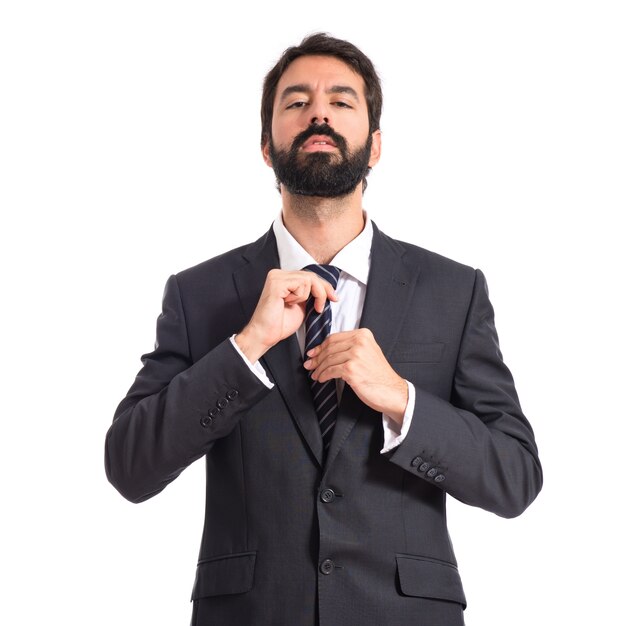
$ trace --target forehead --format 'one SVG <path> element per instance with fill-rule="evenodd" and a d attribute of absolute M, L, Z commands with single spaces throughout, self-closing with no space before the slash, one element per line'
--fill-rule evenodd
<path fill-rule="evenodd" d="M 276 93 L 276 98 L 280 98 L 281 93 L 287 88 L 294 85 L 305 85 L 314 90 L 321 88 L 328 89 L 334 86 L 343 86 L 352 87 L 361 98 L 365 98 L 365 86 L 363 78 L 347 64 L 339 59 L 329 56 L 304 56 L 296 59 L 288 66 L 278 82 Z"/>

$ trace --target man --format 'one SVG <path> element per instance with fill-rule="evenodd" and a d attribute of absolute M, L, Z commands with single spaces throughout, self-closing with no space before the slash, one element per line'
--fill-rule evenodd
<path fill-rule="evenodd" d="M 511 375 L 502 361 L 483 273 L 382 234 L 361 207 L 366 174 L 380 159 L 381 84 L 369 59 L 350 43 L 318 34 L 287 50 L 265 79 L 262 107 L 262 155 L 275 171 L 283 209 L 270 230 L 258 240 L 171 277 L 166 285 L 155 350 L 143 357 L 143 367 L 118 409 L 106 439 L 106 468 L 109 479 L 126 498 L 137 503 L 157 494 L 194 460 L 207 458 L 206 518 L 192 598 L 194 625 L 335 625 L 452 626 L 463 624 L 464 595 L 446 525 L 446 494 L 505 517 L 517 516 L 534 500 L 542 485 L 542 475 L 531 427 L 521 411 Z"/>

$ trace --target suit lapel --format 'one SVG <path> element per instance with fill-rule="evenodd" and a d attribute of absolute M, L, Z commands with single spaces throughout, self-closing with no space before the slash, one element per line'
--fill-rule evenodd
<path fill-rule="evenodd" d="M 296 336 L 294 334 L 270 349 L 261 359 L 261 363 L 271 375 L 308 447 L 320 466 L 322 466 L 323 446 L 318 419 L 312 402 L 310 388 L 306 370 L 302 366 L 302 359 Z M 280 267 L 275 238 L 272 228 L 267 234 L 245 250 L 244 257 L 248 262 L 234 273 L 234 278 L 246 321 L 250 319 L 258 302 L 267 274 L 271 269 Z"/>
<path fill-rule="evenodd" d="M 398 333 L 407 312 L 420 271 L 419 267 L 415 265 L 408 267 L 404 264 L 404 249 L 401 244 L 380 232 L 373 222 L 372 258 L 367 288 L 367 292 L 360 324 L 360 328 L 369 328 L 373 333 L 386 358 L 389 358 L 390 351 L 397 339 Z"/>
<path fill-rule="evenodd" d="M 359 328 L 370 328 L 387 359 L 396 340 L 413 294 L 419 271 L 418 267 L 407 268 L 403 262 L 404 249 L 400 243 L 386 236 L 372 222 L 373 232 L 371 262 L 365 301 Z M 303 367 L 297 339 L 295 334 L 272 347 L 261 359 L 262 364 L 271 375 L 310 451 L 321 468 L 323 464 L 323 445 L 317 416 L 312 402 L 307 374 Z M 262 238 L 248 247 L 243 254 L 247 262 L 234 272 L 234 279 L 246 321 L 250 319 L 258 301 L 269 269 L 280 267 L 274 233 L 271 228 Z M 334 433 L 324 471 L 329 469 L 365 407 L 350 387 L 345 385 Z"/>
<path fill-rule="evenodd" d="M 382 234 L 372 221 L 373 234 L 370 271 L 368 278 L 366 297 L 359 327 L 370 329 L 387 359 L 393 346 L 396 342 L 399 330 L 406 315 L 408 306 L 411 300 L 419 273 L 419 267 L 408 268 L 403 261 L 404 250 L 400 243 Z M 346 384 L 343 394 L 326 465 L 326 472 L 339 452 L 365 407 L 350 387 Z"/>

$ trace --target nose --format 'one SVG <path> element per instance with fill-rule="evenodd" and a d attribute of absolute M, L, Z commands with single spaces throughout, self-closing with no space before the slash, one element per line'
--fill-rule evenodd
<path fill-rule="evenodd" d="M 329 118 L 327 117 L 319 117 L 315 116 L 311 118 L 311 125 L 316 125 L 329 124 Z"/>
<path fill-rule="evenodd" d="M 310 123 L 312 125 L 321 125 L 325 123 L 332 126 L 331 121 L 331 107 L 327 99 L 322 94 L 316 94 L 311 98 L 309 107 Z"/>

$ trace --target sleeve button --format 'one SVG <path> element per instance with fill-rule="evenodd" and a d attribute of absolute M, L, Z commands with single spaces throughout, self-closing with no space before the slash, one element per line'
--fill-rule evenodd
<path fill-rule="evenodd" d="M 434 480 L 435 482 L 439 483 L 445 480 L 445 476 L 442 474 L 440 474 L 436 476 Z"/>
<path fill-rule="evenodd" d="M 430 478 L 434 478 L 437 474 L 437 470 L 438 469 L 432 468 L 425 474 Z"/>
<path fill-rule="evenodd" d="M 228 404 L 228 400 L 225 398 L 221 398 L 217 401 L 216 405 L 220 410 L 224 409 L 227 405 Z"/>
<path fill-rule="evenodd" d="M 200 422 L 201 426 L 205 428 L 209 426 L 212 421 L 212 418 L 208 416 L 203 416 L 200 420 Z"/>
<path fill-rule="evenodd" d="M 411 462 L 411 466 L 416 467 L 422 464 L 424 462 L 423 461 L 422 457 L 418 456 L 416 456 Z"/>
<path fill-rule="evenodd" d="M 239 393 L 236 389 L 232 389 L 226 394 L 226 398 L 229 400 L 232 400 L 239 395 Z"/>
<path fill-rule="evenodd" d="M 430 464 L 426 462 L 424 462 L 418 468 L 420 472 L 425 472 L 430 468 Z"/>

